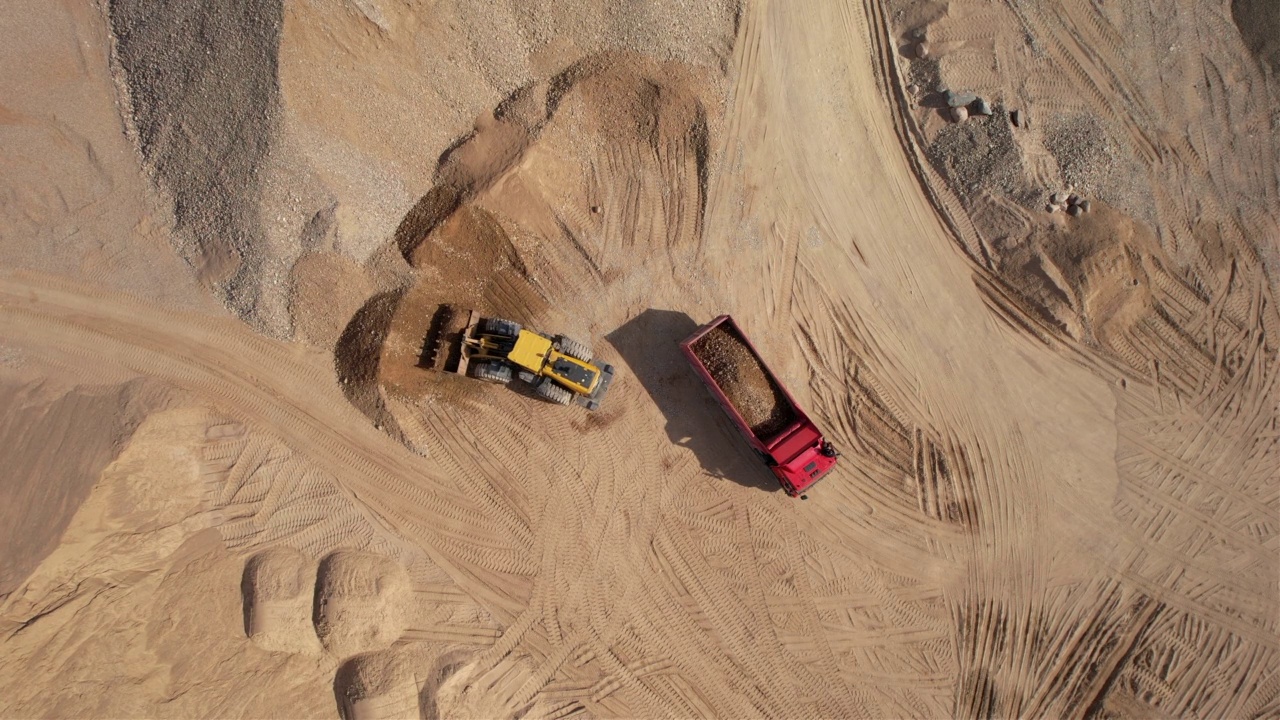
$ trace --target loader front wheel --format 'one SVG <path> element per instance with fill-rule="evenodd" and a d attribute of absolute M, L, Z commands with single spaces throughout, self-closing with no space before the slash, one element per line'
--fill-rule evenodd
<path fill-rule="evenodd" d="M 504 363 L 491 361 L 487 361 L 476 364 L 474 371 L 474 377 L 480 380 L 487 382 L 504 385 L 510 382 L 513 376 L 513 372 L 512 367 Z"/>
<path fill-rule="evenodd" d="M 509 320 L 497 318 L 483 318 L 480 322 L 480 329 L 481 333 L 515 338 L 519 336 L 521 329 L 519 324 Z"/>
<path fill-rule="evenodd" d="M 541 397 L 551 402 L 561 405 L 568 405 L 572 402 L 573 393 L 567 389 L 558 385 L 548 379 L 544 379 L 535 388 L 536 393 Z"/>
<path fill-rule="evenodd" d="M 584 362 L 591 362 L 592 358 L 592 349 L 584 343 L 563 335 L 556 335 L 555 341 L 560 351 L 561 352 Z"/>

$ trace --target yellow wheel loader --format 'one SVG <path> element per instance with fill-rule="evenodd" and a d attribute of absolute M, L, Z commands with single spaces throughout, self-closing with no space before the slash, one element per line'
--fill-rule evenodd
<path fill-rule="evenodd" d="M 597 410 L 613 379 L 614 369 L 611 365 L 594 363 L 590 346 L 563 335 L 548 336 L 522 327 L 513 321 L 496 318 L 482 317 L 475 310 L 464 314 L 448 306 L 442 306 L 433 320 L 427 343 L 427 362 L 437 369 L 503 385 L 517 379 L 529 384 L 537 395 L 550 402 L 562 405 L 576 403 L 590 410 Z"/>

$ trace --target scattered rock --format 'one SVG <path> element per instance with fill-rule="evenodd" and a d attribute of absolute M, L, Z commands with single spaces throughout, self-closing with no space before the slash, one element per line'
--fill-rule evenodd
<path fill-rule="evenodd" d="M 1021 121 L 1022 119 L 1021 115 L 1021 111 L 1015 109 L 1010 111 L 1009 115 L 1011 123 L 1014 127 L 1021 127 Z"/>
<path fill-rule="evenodd" d="M 1055 204 L 1051 203 L 1047 203 L 1045 207 L 1046 211 L 1053 213 L 1058 211 L 1061 209 L 1060 205 Z"/>
<path fill-rule="evenodd" d="M 968 109 L 961 105 L 960 107 L 952 107 L 950 110 L 950 115 L 952 120 L 957 123 L 962 123 L 969 117 Z"/>
<path fill-rule="evenodd" d="M 951 90 L 945 90 L 944 95 L 948 106 L 952 108 L 963 107 L 969 106 L 979 99 L 973 92 L 962 92 L 958 93 Z"/>
<path fill-rule="evenodd" d="M 601 206 L 596 205 L 592 205 L 590 209 L 593 214 L 598 214 L 602 212 L 602 210 Z"/>
<path fill-rule="evenodd" d="M 976 101 L 975 108 L 976 114 L 984 116 L 991 116 L 993 112 L 991 105 L 986 99 L 980 98 Z"/>
<path fill-rule="evenodd" d="M 1075 216 L 1088 212 L 1091 207 L 1091 201 L 1080 198 L 1076 193 L 1069 193 L 1066 198 L 1067 211 L 1070 215 Z M 1063 193 L 1055 193 L 1054 198 L 1060 197 Z"/>
<path fill-rule="evenodd" d="M 985 122 L 951 122 L 950 110 L 941 110 L 944 122 L 928 151 L 931 163 L 967 194 L 983 188 L 1006 195 L 1025 191 L 1025 163 L 1007 123 Z"/>
<path fill-rule="evenodd" d="M 911 95 L 917 95 L 919 91 L 919 86 L 914 83 L 906 85 L 906 92 Z"/>
<path fill-rule="evenodd" d="M 914 54 L 916 58 L 925 59 L 929 57 L 931 50 L 929 43 L 922 41 L 914 47 Z"/>
<path fill-rule="evenodd" d="M 1063 192 L 1055 192 L 1050 196 L 1050 201 L 1053 205 L 1058 206 L 1062 205 L 1066 202 L 1067 194 Z"/>

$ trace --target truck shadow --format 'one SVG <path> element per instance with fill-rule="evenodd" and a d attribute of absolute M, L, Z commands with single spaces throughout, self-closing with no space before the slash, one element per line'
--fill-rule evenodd
<path fill-rule="evenodd" d="M 757 457 L 696 374 L 678 345 L 698 328 L 698 324 L 684 312 L 649 308 L 606 336 L 666 418 L 666 431 L 672 443 L 690 449 L 708 474 L 767 492 L 780 491 L 778 482 Z"/>

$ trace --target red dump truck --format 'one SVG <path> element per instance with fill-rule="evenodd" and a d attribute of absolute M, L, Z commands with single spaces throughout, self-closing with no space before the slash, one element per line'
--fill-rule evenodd
<path fill-rule="evenodd" d="M 826 475 L 836 463 L 838 454 L 760 357 L 755 348 L 730 316 L 722 315 L 697 330 L 681 344 L 681 349 L 729 416 L 775 475 L 788 495 L 807 500 L 806 491 Z"/>

